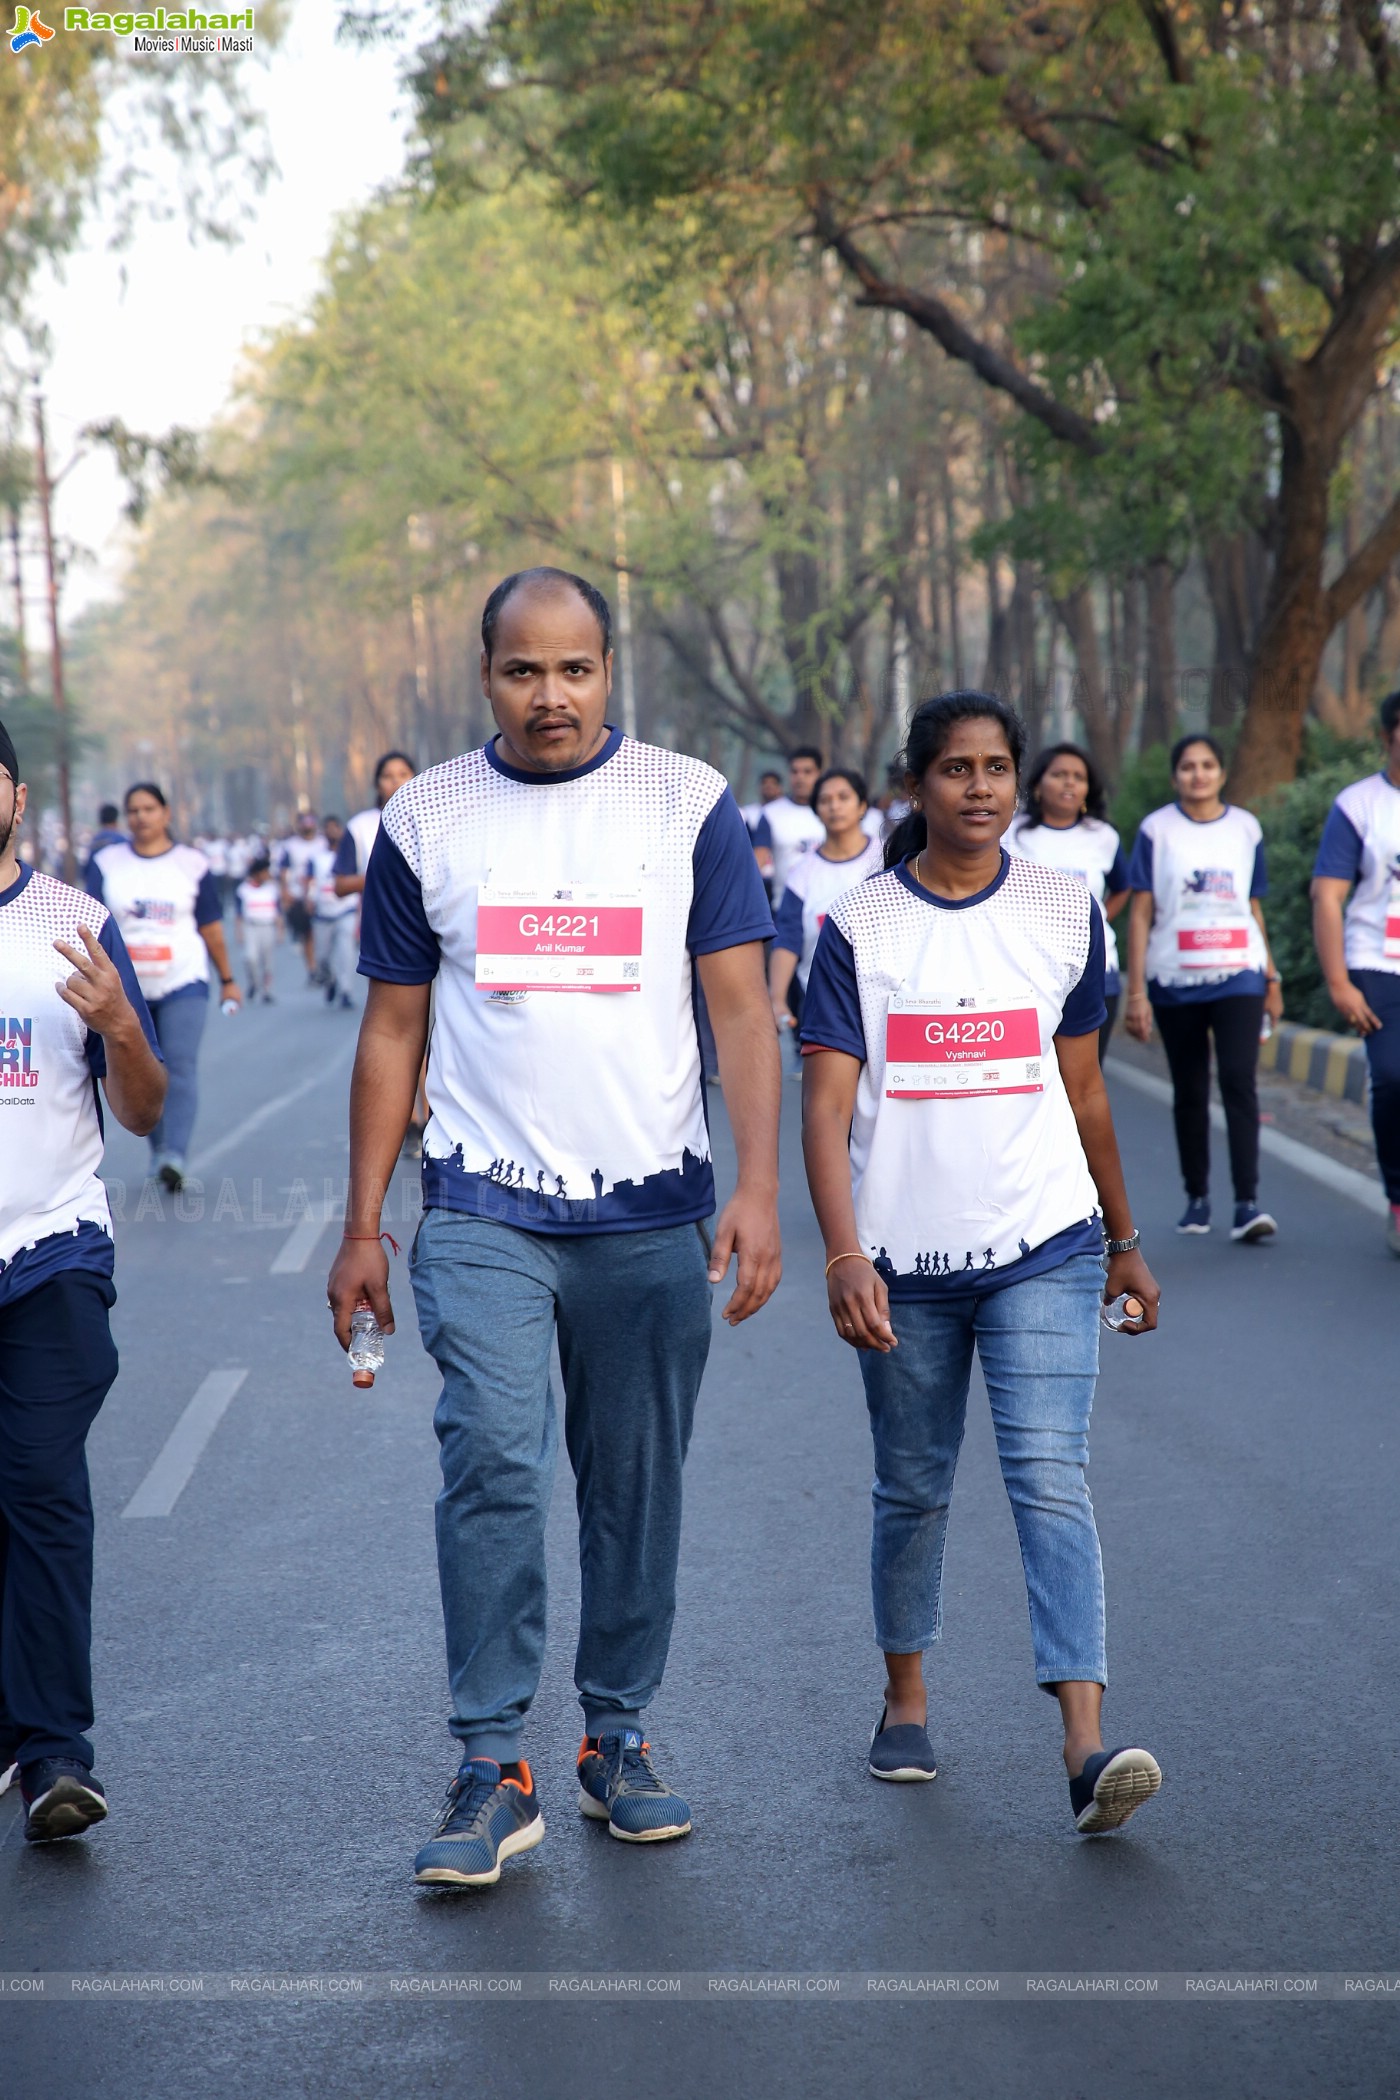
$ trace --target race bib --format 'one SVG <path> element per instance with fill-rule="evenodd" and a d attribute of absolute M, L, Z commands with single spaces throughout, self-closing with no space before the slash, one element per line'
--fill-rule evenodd
<path fill-rule="evenodd" d="M 475 984 L 487 991 L 635 992 L 641 989 L 643 898 L 641 888 L 619 889 L 569 885 L 556 888 L 484 885 L 479 890 Z"/>
<path fill-rule="evenodd" d="M 1249 916 L 1227 900 L 1207 896 L 1199 899 L 1187 896 L 1181 904 L 1182 921 L 1177 932 L 1178 966 L 1185 970 L 1225 970 L 1247 966 L 1250 952 Z"/>
<path fill-rule="evenodd" d="M 897 993 L 890 996 L 887 1013 L 885 1092 L 889 1099 L 948 1100 L 1043 1091 L 1040 1022 L 1036 1007 L 1022 997 L 986 993 L 955 1001 L 938 1001 Z"/>
<path fill-rule="evenodd" d="M 1383 953 L 1385 960 L 1400 962 L 1400 874 L 1391 877 L 1387 900 L 1384 930 Z"/>
<path fill-rule="evenodd" d="M 134 939 L 127 942 L 128 953 L 134 970 L 139 980 L 160 978 L 169 970 L 173 960 L 173 951 L 170 945 L 152 940 Z"/>

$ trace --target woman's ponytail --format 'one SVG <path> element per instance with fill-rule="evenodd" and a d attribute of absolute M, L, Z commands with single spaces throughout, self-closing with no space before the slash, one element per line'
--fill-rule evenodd
<path fill-rule="evenodd" d="M 885 843 L 884 852 L 884 867 L 887 872 L 922 850 L 927 842 L 927 825 L 923 813 L 912 809 L 896 826 Z"/>

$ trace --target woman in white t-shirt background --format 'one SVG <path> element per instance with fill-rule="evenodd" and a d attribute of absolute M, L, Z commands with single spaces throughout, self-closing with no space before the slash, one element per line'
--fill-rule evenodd
<path fill-rule="evenodd" d="M 1176 1228 L 1187 1235 L 1210 1232 L 1210 1072 L 1213 1047 L 1226 1123 L 1235 1206 L 1231 1238 L 1246 1243 L 1273 1237 L 1277 1223 L 1257 1202 L 1259 1166 L 1258 1056 L 1264 1016 L 1276 1024 L 1283 1010 L 1280 980 L 1270 954 L 1262 904 L 1268 883 L 1261 827 L 1252 813 L 1222 800 L 1226 776 L 1223 751 L 1212 737 L 1199 733 L 1182 736 L 1172 748 L 1170 763 L 1176 801 L 1148 814 L 1140 826 L 1128 875 L 1134 895 L 1129 924 L 1126 1031 L 1141 1042 L 1149 1041 L 1155 1018 L 1171 1073 L 1175 1132 L 1188 1205 Z"/>
<path fill-rule="evenodd" d="M 884 868 L 883 846 L 864 827 L 870 806 L 865 778 L 853 769 L 832 768 L 820 776 L 813 791 L 812 804 L 826 831 L 822 843 L 800 857 L 792 867 L 775 918 L 775 937 L 769 959 L 769 989 L 775 1020 L 781 1032 L 800 1022 L 801 1008 L 817 939 L 831 902 L 851 886 Z"/>
<path fill-rule="evenodd" d="M 1139 1251 L 1096 1046 L 1103 1015 L 1104 922 L 1083 883 L 1003 850 L 1016 805 L 1024 726 L 1002 700 L 964 691 L 921 703 L 911 719 L 904 762 L 912 812 L 886 845 L 886 869 L 834 900 L 816 945 L 804 1014 L 804 1156 L 825 1249 L 828 1304 L 838 1336 L 858 1351 L 875 1448 L 872 1584 L 876 1636 L 888 1677 L 867 1763 L 877 1780 L 933 1779 L 922 1656 L 940 1637 L 942 1569 L 948 1514 L 976 1350 L 986 1379 L 1000 1463 L 1022 1550 L 1037 1682 L 1059 1699 L 1074 1824 L 1087 1835 L 1117 1827 L 1161 1785 L 1157 1761 L 1140 1746 L 1104 1750 L 1099 1721 L 1105 1677 L 1103 1565 L 1085 1475 L 1103 1301 L 1131 1293 L 1139 1332 L 1155 1326 L 1159 1291 Z"/>
<path fill-rule="evenodd" d="M 1074 743 L 1064 742 L 1047 747 L 1035 758 L 1026 783 L 1023 811 L 1014 821 L 1005 841 L 1008 850 L 1086 881 L 1104 916 L 1106 1019 L 1098 1034 L 1101 1063 L 1117 1017 L 1121 991 L 1119 956 L 1112 924 L 1129 900 L 1128 870 L 1118 831 L 1107 819 L 1105 786 L 1089 754 Z"/>
<path fill-rule="evenodd" d="M 169 1077 L 162 1117 L 149 1136 L 153 1172 L 172 1192 L 182 1187 L 198 1102 L 197 1079 L 198 1052 L 208 1010 L 210 960 L 219 974 L 221 1002 L 235 1008 L 243 1001 L 230 967 L 218 882 L 204 853 L 172 839 L 170 809 L 158 784 L 144 781 L 129 788 L 123 805 L 131 842 L 104 846 L 88 863 L 87 888 L 110 910 L 125 941 L 139 985 L 150 1012 Z"/>

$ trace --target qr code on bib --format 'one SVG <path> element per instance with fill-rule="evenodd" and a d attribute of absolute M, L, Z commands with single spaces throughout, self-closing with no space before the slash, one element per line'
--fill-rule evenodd
<path fill-rule="evenodd" d="M 1026 1067 L 1027 1081 L 1039 1081 L 1041 1077 L 1041 1065 L 1039 1060 L 1029 1060 Z"/>
<path fill-rule="evenodd" d="M 630 979 L 639 978 L 640 972 L 640 964 L 638 960 L 623 959 L 623 977 Z"/>

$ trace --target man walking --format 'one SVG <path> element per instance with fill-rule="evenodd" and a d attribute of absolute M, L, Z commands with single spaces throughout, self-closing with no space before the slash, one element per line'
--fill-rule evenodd
<path fill-rule="evenodd" d="M 605 721 L 612 665 L 607 601 L 581 578 L 537 568 L 499 583 L 483 612 L 482 682 L 500 733 L 483 748 L 417 775 L 388 804 L 366 877 L 360 970 L 371 980 L 352 1084 L 350 1200 L 328 1291 L 342 1347 L 360 1299 L 392 1330 L 379 1212 L 411 1111 L 435 980 L 422 1219 L 411 1269 L 423 1339 L 444 1377 L 436 1418 L 443 1474 L 436 1531 L 459 1767 L 435 1833 L 416 1858 L 417 1880 L 467 1886 L 497 1881 L 503 1859 L 538 1844 L 544 1828 L 521 1738 L 541 1669 L 545 1616 L 544 1531 L 557 1441 L 548 1367 L 557 1336 L 565 1393 L 565 1437 L 578 1488 L 582 1601 L 575 1675 L 586 1729 L 578 1763 L 580 1810 L 634 1843 L 684 1835 L 691 1810 L 653 1770 L 642 1718 L 661 1681 L 674 1613 L 683 1463 L 710 1336 L 709 1290 L 738 1255 L 738 1283 L 723 1316 L 734 1325 L 764 1305 L 780 1277 L 776 1192 L 780 1059 L 764 988 L 763 943 L 772 930 L 746 829 L 721 776 L 694 759 L 629 740 Z M 708 1242 L 715 1195 L 694 1019 L 694 971 L 707 995 L 738 1158 L 738 1184 Z"/>
<path fill-rule="evenodd" d="M 26 1808 L 25 1837 L 34 1842 L 78 1835 L 108 1812 L 103 1791 L 92 1775 L 90 1658 L 93 1518 L 85 1455 L 85 1437 L 118 1371 L 107 1315 L 115 1299 L 110 1212 L 99 1173 L 104 1141 L 94 1081 L 102 1079 L 109 1109 L 127 1129 L 146 1135 L 159 1121 L 167 1084 L 150 1019 L 116 922 L 93 897 L 18 862 L 14 846 L 27 799 L 12 741 L 0 725 L 0 978 L 5 994 L 0 1029 L 0 1792 L 18 1775 Z"/>

